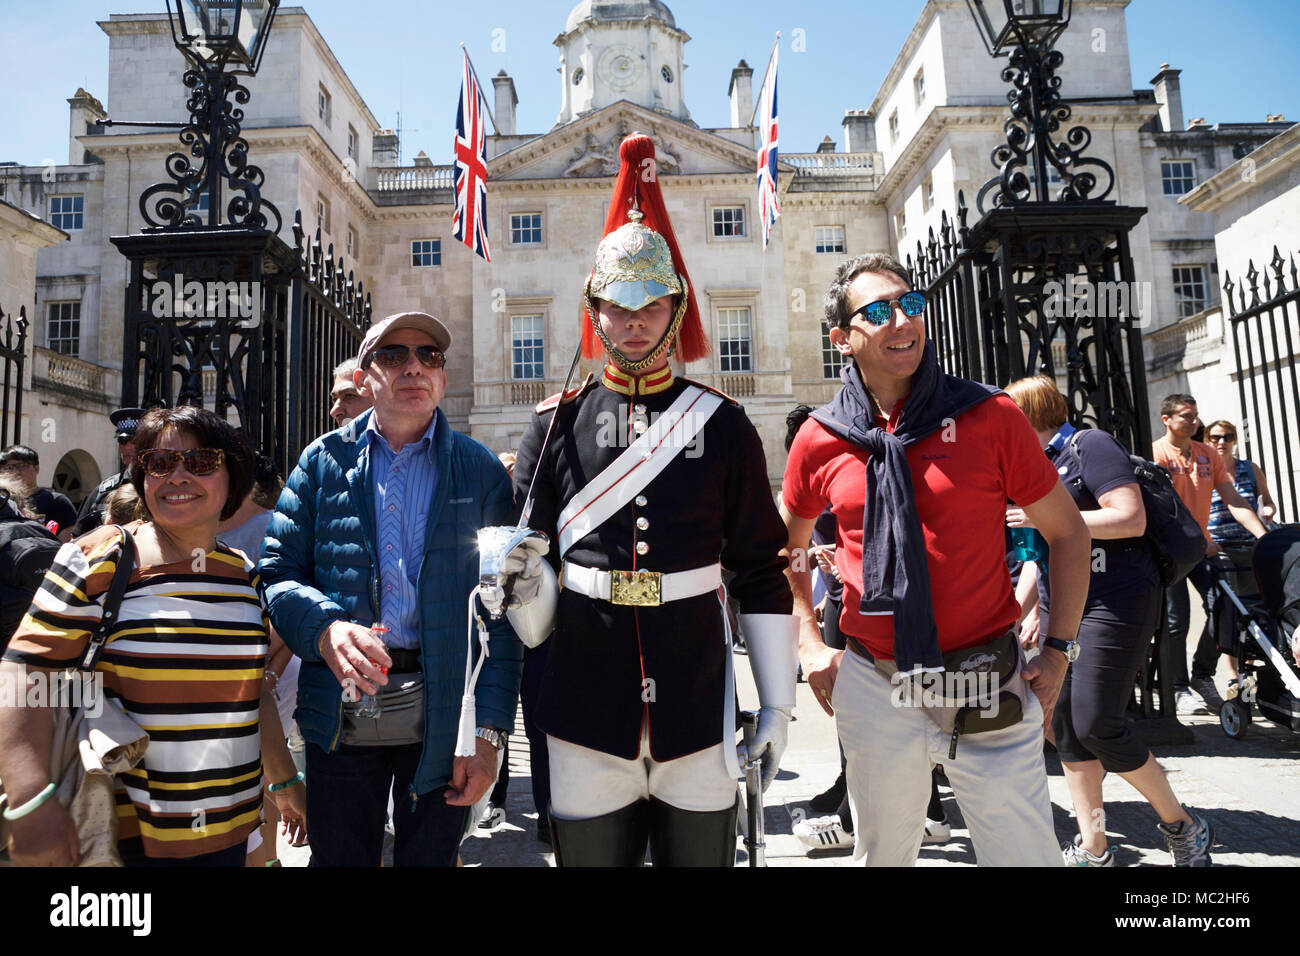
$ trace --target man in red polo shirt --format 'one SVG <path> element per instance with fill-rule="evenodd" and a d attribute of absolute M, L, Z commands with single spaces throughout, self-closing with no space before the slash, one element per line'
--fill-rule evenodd
<path fill-rule="evenodd" d="M 855 853 L 869 865 L 910 865 L 920 852 L 932 765 L 943 764 L 970 829 L 981 865 L 1060 865 L 1041 750 L 1043 735 L 1073 647 L 1088 585 L 1089 534 L 1020 409 L 1001 391 L 943 374 L 924 331 L 924 297 L 913 291 L 907 269 L 888 255 L 865 255 L 841 265 L 825 301 L 831 343 L 852 362 L 845 367 L 841 392 L 801 428 L 789 455 L 782 492 L 795 612 L 801 619 L 800 657 L 807 680 L 825 710 L 834 715 L 847 760 L 846 776 L 858 834 Z M 1004 523 L 1008 498 L 1022 508 L 1050 546 L 1052 605 L 1043 654 L 1024 665 L 1012 630 L 1019 615 L 1005 562 Z M 815 625 L 805 554 L 816 519 L 829 504 L 837 517 L 836 559 L 844 584 L 841 630 L 849 637 L 849 653 L 826 648 Z M 955 691 L 953 677 L 991 667 L 1001 679 L 996 690 L 983 685 L 977 719 L 971 696 Z"/>

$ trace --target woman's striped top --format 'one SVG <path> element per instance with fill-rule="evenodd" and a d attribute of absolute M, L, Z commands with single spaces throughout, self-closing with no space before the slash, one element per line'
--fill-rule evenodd
<path fill-rule="evenodd" d="M 215 550 L 187 561 L 133 570 L 117 621 L 108 636 L 95 670 L 103 675 L 104 689 L 151 737 L 142 763 L 118 777 L 118 813 L 121 839 L 140 836 L 148 857 L 183 858 L 219 851 L 243 842 L 259 820 L 262 802 L 259 715 L 269 624 L 258 594 L 255 566 L 237 553 L 219 544 Z M 102 603 L 121 551 L 117 528 L 106 527 L 63 545 L 4 655 L 5 659 L 44 669 L 75 667 L 88 645 L 90 631 L 102 617 Z"/>

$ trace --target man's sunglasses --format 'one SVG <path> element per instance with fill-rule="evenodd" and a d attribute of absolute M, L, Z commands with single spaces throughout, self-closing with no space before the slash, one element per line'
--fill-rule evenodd
<path fill-rule="evenodd" d="M 896 302 L 906 316 L 915 317 L 925 309 L 925 297 L 921 292 L 910 291 L 893 300 L 880 300 L 864 305 L 849 316 L 846 325 L 857 315 L 862 315 L 869 323 L 879 326 L 887 324 L 891 320 L 893 306 Z"/>
<path fill-rule="evenodd" d="M 170 476 L 179 464 L 183 461 L 188 472 L 198 478 L 214 474 L 224 463 L 224 454 L 223 450 L 202 448 L 185 451 L 162 449 L 152 449 L 139 454 L 138 461 L 147 474 L 156 478 L 164 478 Z"/>
<path fill-rule="evenodd" d="M 446 359 L 444 353 L 435 347 L 428 345 L 409 346 L 405 345 L 391 345 L 377 348 L 372 352 L 367 364 L 373 361 L 381 367 L 390 369 L 403 367 L 407 364 L 412 348 L 420 363 L 427 368 L 436 369 L 444 367 Z"/>

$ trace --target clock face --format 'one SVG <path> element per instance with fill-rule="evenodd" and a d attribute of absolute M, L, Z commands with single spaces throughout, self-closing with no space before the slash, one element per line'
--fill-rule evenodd
<path fill-rule="evenodd" d="M 641 54 L 629 47 L 617 46 L 608 49 L 601 54 L 598 64 L 598 71 L 602 81 L 614 90 L 623 91 L 630 89 L 641 79 L 645 69 L 644 60 Z"/>

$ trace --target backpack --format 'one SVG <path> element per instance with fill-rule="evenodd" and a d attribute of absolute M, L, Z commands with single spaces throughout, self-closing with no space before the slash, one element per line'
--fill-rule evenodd
<path fill-rule="evenodd" d="M 1182 579 L 1206 556 L 1206 541 L 1202 529 L 1176 491 L 1166 469 L 1140 456 L 1129 454 L 1130 460 L 1146 513 L 1146 530 L 1143 536 L 1151 548 L 1162 583 L 1167 587 Z M 1082 471 L 1077 445 L 1081 430 L 1071 436 L 1068 448 Z"/>
<path fill-rule="evenodd" d="M 0 652 L 5 648 L 29 606 L 46 573 L 52 564 L 61 544 L 40 522 L 23 518 L 8 506 L 8 497 L 0 491 Z"/>

